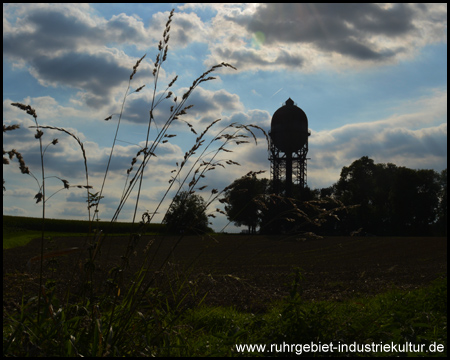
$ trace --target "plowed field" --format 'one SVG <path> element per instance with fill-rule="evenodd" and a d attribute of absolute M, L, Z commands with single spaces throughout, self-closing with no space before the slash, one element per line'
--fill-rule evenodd
<path fill-rule="evenodd" d="M 131 282 L 131 275 L 142 262 L 145 247 L 152 242 L 149 252 L 151 260 L 149 276 L 160 289 L 169 295 L 170 284 L 179 289 L 179 283 L 185 281 L 184 289 L 194 289 L 196 293 L 190 296 L 190 302 L 199 299 L 207 292 L 206 303 L 213 305 L 234 306 L 242 310 L 253 311 L 264 310 L 270 303 L 287 295 L 293 279 L 291 275 L 296 268 L 301 268 L 304 279 L 301 284 L 302 297 L 308 300 L 334 299 L 339 300 L 350 297 L 370 295 L 394 288 L 411 289 L 423 286 L 440 276 L 447 275 L 447 238 L 385 237 L 327 237 L 320 239 L 303 239 L 283 237 L 232 235 L 219 235 L 215 239 L 186 236 L 178 242 L 178 237 L 147 236 L 141 238 L 129 260 L 130 266 L 125 276 L 125 284 Z M 27 267 L 28 259 L 40 254 L 40 239 L 35 239 L 25 246 L 3 251 L 3 288 L 4 306 L 20 300 L 23 288 L 28 293 L 36 292 L 38 284 L 38 262 Z M 45 260 L 45 275 L 62 284 L 77 280 L 83 269 L 88 251 L 85 250 L 56 258 L 52 261 Z M 105 286 L 109 271 L 125 252 L 128 242 L 126 238 L 112 237 L 105 241 L 95 272 L 97 286 Z M 84 246 L 83 238 L 55 238 L 47 247 L 52 250 Z M 170 258 L 163 269 L 161 265 L 170 253 Z"/>

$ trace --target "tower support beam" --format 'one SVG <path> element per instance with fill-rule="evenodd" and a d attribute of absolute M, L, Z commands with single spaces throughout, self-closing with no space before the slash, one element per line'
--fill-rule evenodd
<path fill-rule="evenodd" d="M 276 194 L 289 197 L 292 197 L 293 193 L 293 187 L 297 184 L 296 188 L 300 190 L 300 191 L 306 187 L 307 183 L 307 160 L 308 144 L 306 143 L 303 148 L 290 154 L 282 153 L 271 141 L 269 151 L 269 159 L 271 163 L 271 178 L 273 186 L 273 190 Z"/>
<path fill-rule="evenodd" d="M 276 194 L 289 197 L 298 196 L 302 197 L 302 191 L 306 186 L 307 159 L 309 130 L 307 117 L 303 110 L 296 106 L 293 100 L 289 98 L 284 105 L 275 112 L 272 118 L 270 135 L 269 154 L 269 159 L 271 163 L 271 178 L 273 186 L 273 190 Z M 296 193 L 300 190 L 300 194 Z"/>

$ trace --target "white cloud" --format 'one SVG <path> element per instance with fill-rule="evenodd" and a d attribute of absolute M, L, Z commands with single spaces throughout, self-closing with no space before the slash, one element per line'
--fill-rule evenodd
<path fill-rule="evenodd" d="M 184 47 L 195 42 L 204 42 L 210 35 L 211 31 L 200 18 L 197 14 L 192 12 L 188 13 L 180 12 L 177 11 L 170 26 L 170 42 L 171 46 Z M 152 17 L 150 27 L 150 32 L 157 35 L 156 39 L 159 41 L 160 36 L 161 36 L 169 17 L 169 11 L 161 12 L 155 13 Z"/>
<path fill-rule="evenodd" d="M 133 67 L 137 59 L 131 58 L 118 48 L 131 43 L 140 48 L 144 45 L 148 48 L 149 30 L 144 28 L 142 21 L 135 17 L 120 14 L 108 20 L 92 16 L 86 6 L 82 12 L 75 6 L 33 6 L 28 9 L 19 8 L 18 17 L 14 23 L 9 23 L 3 35 L 3 53 L 13 64 L 17 62 L 26 67 L 42 86 L 69 87 L 81 90 L 79 97 L 84 103 L 93 108 L 107 105 L 112 103 L 117 92 L 125 88 Z M 137 78 L 150 80 L 152 69 L 151 60 L 147 59 L 139 68 Z"/>
<path fill-rule="evenodd" d="M 16 206 L 13 206 L 9 207 L 4 207 L 3 209 L 4 213 L 9 215 L 16 216 L 25 216 L 26 214 L 26 210 Z"/>
<path fill-rule="evenodd" d="M 396 4 L 392 6 L 373 4 L 322 4 L 274 3 L 246 7 L 236 6 L 231 12 L 229 8 L 218 8 L 218 13 L 213 22 L 217 35 L 210 44 L 211 54 L 207 61 L 208 64 L 223 60 L 235 65 L 240 71 L 266 69 L 308 70 L 319 65 L 335 66 L 373 65 L 392 62 L 410 56 L 419 48 L 427 44 L 446 40 L 446 9 L 442 5 L 430 4 L 418 5 Z M 259 39 L 255 47 L 255 33 Z M 227 29 L 225 34 L 218 29 Z"/>

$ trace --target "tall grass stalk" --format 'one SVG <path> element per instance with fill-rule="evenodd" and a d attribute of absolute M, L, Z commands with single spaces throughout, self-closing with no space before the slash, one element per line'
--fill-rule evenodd
<path fill-rule="evenodd" d="M 167 133 L 174 121 L 184 122 L 193 133 L 197 134 L 192 125 L 182 118 L 193 105 L 186 104 L 191 95 L 200 84 L 216 79 L 210 73 L 222 67 L 235 68 L 229 64 L 223 63 L 213 66 L 195 79 L 187 91 L 179 97 L 172 94 L 171 88 L 177 80 L 177 76 L 169 83 L 162 93 L 158 96 L 158 84 L 162 66 L 167 59 L 170 34 L 170 26 L 174 12 L 172 9 L 164 30 L 163 37 L 159 44 L 153 71 L 154 82 L 144 147 L 140 149 L 131 162 L 131 166 L 127 172 L 123 193 L 107 229 L 100 235 L 99 228 L 91 245 L 85 243 L 84 248 L 89 250 L 89 256 L 84 267 L 84 279 L 80 285 L 81 288 L 88 287 L 89 297 L 81 297 L 78 303 L 72 304 L 69 299 L 69 283 L 64 301 L 59 301 L 53 284 L 50 291 L 44 287 L 44 258 L 50 258 L 51 254 L 44 255 L 45 213 L 46 196 L 45 189 L 45 172 L 44 155 L 47 148 L 43 148 L 42 139 L 43 129 L 59 131 L 69 135 L 77 141 L 83 155 L 86 181 L 86 185 L 78 186 L 86 189 L 88 202 L 87 210 L 90 223 L 99 215 L 99 207 L 104 191 L 127 99 L 130 94 L 131 82 L 146 54 L 137 61 L 130 76 L 121 106 L 117 125 L 101 187 L 98 192 L 90 191 L 92 187 L 89 182 L 88 162 L 83 143 L 75 134 L 64 128 L 38 125 L 36 112 L 31 106 L 17 103 L 11 104 L 25 111 L 34 118 L 37 138 L 40 144 L 41 172 L 42 178 L 36 198 L 38 202 L 42 201 L 42 221 L 38 300 L 36 310 L 36 325 L 28 315 L 28 306 L 21 306 L 22 314 L 9 338 L 7 348 L 14 342 L 20 330 L 27 328 L 26 333 L 33 342 L 45 343 L 53 337 L 62 345 L 66 346 L 67 351 L 57 351 L 61 355 L 86 354 L 97 356 L 112 354 L 124 354 L 122 350 L 127 336 L 126 331 L 135 320 L 138 309 L 140 302 L 153 293 L 154 276 L 149 278 L 150 254 L 148 250 L 146 256 L 129 287 L 123 284 L 123 273 L 127 267 L 130 256 L 139 238 L 162 205 L 174 185 L 178 183 L 177 195 L 186 184 L 191 194 L 207 172 L 226 165 L 240 165 L 232 160 L 216 160 L 218 154 L 231 151 L 224 145 L 245 143 L 248 136 L 238 133 L 245 131 L 256 139 L 251 126 L 232 124 L 224 128 L 205 146 L 205 135 L 220 119 L 213 122 L 198 136 L 194 145 L 177 165 L 176 174 L 171 178 L 169 186 L 152 213 L 144 213 L 137 234 L 133 225 L 130 230 L 128 243 L 121 262 L 115 269 L 113 280 L 114 290 L 111 298 L 105 294 L 98 294 L 94 282 L 95 261 L 106 238 L 111 231 L 111 227 L 118 217 L 134 190 L 136 195 L 132 219 L 132 225 L 136 222 L 143 183 L 148 163 L 155 155 L 158 146 L 176 135 Z M 170 310 L 162 311 L 164 302 L 159 295 L 151 295 L 151 299 L 155 302 L 151 310 L 156 314 L 159 320 L 152 322 L 156 327 L 147 341 L 153 341 L 163 335 L 166 328 L 178 318 L 170 315 Z M 157 133 L 155 139 L 150 139 L 152 125 L 156 124 L 154 116 L 156 108 L 164 101 L 173 101 L 169 116 L 159 130 L 156 126 Z M 212 189 L 206 206 L 211 205 L 222 192 L 217 189 Z M 21 164 L 22 172 L 27 173 L 34 177 L 25 167 L 18 152 L 10 151 L 10 158 L 15 155 Z M 172 254 L 168 253 L 161 265 L 161 272 Z M 62 181 L 66 190 L 71 186 L 67 180 L 56 177 Z M 86 241 L 90 238 L 92 228 L 90 224 Z M 71 313 L 76 309 L 75 313 L 83 312 L 82 318 Z M 99 304 L 111 303 L 109 310 Z M 181 235 L 173 248 L 179 244 L 184 235 Z M 192 161 L 190 160 L 201 150 L 200 155 Z M 219 140 L 223 141 L 217 147 L 212 148 Z M 139 158 L 137 169 L 132 171 Z M 96 207 L 91 217 L 91 207 Z M 173 289 L 174 293 L 179 293 L 180 289 Z M 25 325 L 26 319 L 30 320 L 29 325 Z M 104 120 L 112 120 L 111 115 Z M 186 170 L 186 174 L 182 179 L 182 173 Z M 140 91 L 145 85 L 134 91 Z M 261 129 L 254 125 L 253 129 Z M 226 132 L 232 130 L 231 135 Z"/>
<path fill-rule="evenodd" d="M 14 103 L 11 105 L 18 107 L 22 110 L 26 111 L 30 115 L 32 116 L 36 125 L 36 131 L 35 138 L 39 140 L 40 157 L 41 165 L 41 185 L 38 194 L 34 197 L 38 200 L 35 202 L 42 202 L 42 216 L 41 239 L 41 254 L 40 267 L 39 288 L 42 289 L 42 285 L 43 275 L 42 277 L 43 269 L 44 241 L 45 227 L 45 204 L 46 200 L 45 193 L 45 177 L 44 154 L 42 144 L 42 137 L 43 133 L 40 129 L 37 119 L 37 114 L 35 110 L 28 105 L 28 106 L 18 103 Z M 40 322 L 40 310 L 39 312 L 41 301 L 41 293 L 39 290 L 38 301 L 37 319 L 38 325 Z"/>

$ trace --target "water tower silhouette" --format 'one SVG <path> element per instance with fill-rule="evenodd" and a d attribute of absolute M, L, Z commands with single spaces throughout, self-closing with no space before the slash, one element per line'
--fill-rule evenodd
<path fill-rule="evenodd" d="M 308 138 L 310 135 L 308 128 L 308 120 L 304 111 L 295 105 L 293 100 L 289 98 L 284 105 L 275 112 L 272 118 L 271 124 L 269 154 L 269 159 L 271 162 L 271 174 L 273 185 L 273 191 L 277 194 L 292 197 L 293 184 L 299 185 L 300 191 L 306 187 L 306 169 L 308 146 Z"/>

